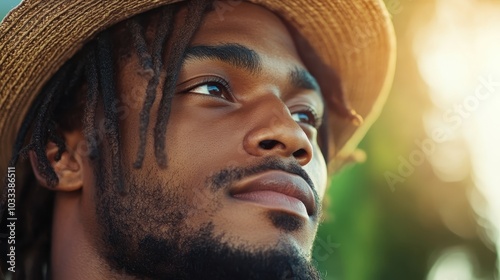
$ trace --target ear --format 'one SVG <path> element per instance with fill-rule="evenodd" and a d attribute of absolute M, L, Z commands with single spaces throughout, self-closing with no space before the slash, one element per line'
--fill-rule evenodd
<path fill-rule="evenodd" d="M 47 182 L 40 172 L 36 155 L 33 151 L 29 151 L 29 157 L 34 174 L 38 182 L 43 186 L 52 190 L 69 192 L 81 189 L 83 185 L 83 165 L 81 153 L 78 152 L 77 148 L 80 136 L 73 134 L 65 135 L 66 143 L 66 150 L 61 156 L 60 160 L 56 161 L 55 157 L 58 151 L 58 148 L 55 143 L 51 142 L 48 143 L 46 149 L 46 154 L 48 159 L 58 178 L 58 184 L 53 188 L 49 188 Z"/>

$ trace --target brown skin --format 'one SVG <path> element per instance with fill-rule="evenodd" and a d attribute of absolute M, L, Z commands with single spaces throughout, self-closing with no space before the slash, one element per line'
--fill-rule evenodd
<path fill-rule="evenodd" d="M 253 166 L 269 156 L 287 163 L 297 162 L 307 173 L 314 184 L 320 202 L 323 198 L 327 182 L 325 162 L 317 143 L 317 130 L 309 124 L 295 121 L 292 116 L 310 106 L 320 117 L 324 112 L 320 93 L 314 90 L 295 87 L 290 81 L 290 72 L 296 68 L 305 69 L 287 29 L 277 16 L 261 7 L 244 2 L 225 15 L 222 21 L 216 12 L 210 12 L 192 42 L 192 46 L 203 45 L 239 44 L 259 54 L 262 66 L 258 71 L 252 71 L 211 58 L 186 60 L 179 77 L 177 90 L 167 130 L 167 142 L 168 168 L 162 169 L 155 163 L 153 129 L 160 97 L 160 89 L 151 113 L 145 160 L 141 169 L 133 169 L 137 148 L 140 106 L 132 105 L 125 100 L 133 100 L 145 93 L 147 81 L 141 74 L 135 53 L 121 61 L 118 77 L 118 89 L 121 99 L 128 105 L 126 117 L 122 118 L 121 126 L 124 172 L 135 179 L 164 187 L 185 186 L 171 191 L 192 207 L 182 228 L 195 230 L 211 220 L 216 235 L 221 235 L 223 241 L 236 246 L 243 245 L 259 250 L 282 244 L 293 247 L 309 258 L 317 229 L 319 212 L 306 217 L 285 211 L 235 199 L 230 195 L 231 187 L 213 193 L 206 188 L 206 179 L 224 168 Z M 96 185 L 91 161 L 85 156 L 83 132 L 65 133 L 68 150 L 59 162 L 52 161 L 59 178 L 55 203 L 52 242 L 52 279 L 125 279 L 106 264 L 106 258 L 100 250 L 103 242 L 99 237 L 102 227 L 96 213 Z M 214 77 L 224 78 L 231 87 L 229 100 L 208 94 L 202 82 Z M 269 220 L 269 212 L 279 212 L 296 217 L 300 222 L 299 228 L 289 231 L 279 228 Z M 275 140 L 277 144 L 268 150 L 258 145 L 265 140 Z M 178 230 L 167 225 L 161 225 L 154 234 Z M 52 159 L 57 149 L 50 145 L 47 153 Z M 154 214 L 162 209 L 149 209 Z M 44 180 L 36 174 L 42 184 Z"/>

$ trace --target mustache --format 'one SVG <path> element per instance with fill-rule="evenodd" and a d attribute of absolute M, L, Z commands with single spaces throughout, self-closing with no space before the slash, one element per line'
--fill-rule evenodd
<path fill-rule="evenodd" d="M 319 197 L 313 182 L 308 174 L 297 161 L 285 162 L 277 158 L 271 157 L 266 157 L 261 162 L 249 166 L 241 167 L 231 167 L 220 170 L 208 178 L 209 185 L 214 192 L 228 188 L 238 181 L 246 177 L 267 171 L 274 170 L 282 171 L 297 175 L 304 179 L 311 188 L 313 192 L 316 205 L 320 205 L 319 201 Z"/>

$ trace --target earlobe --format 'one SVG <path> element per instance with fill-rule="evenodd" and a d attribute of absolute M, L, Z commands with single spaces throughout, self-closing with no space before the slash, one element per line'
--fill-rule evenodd
<path fill-rule="evenodd" d="M 36 155 L 33 151 L 29 151 L 29 157 L 34 174 L 38 182 L 43 186 L 52 190 L 69 192 L 79 190 L 83 185 L 83 178 L 82 161 L 77 159 L 79 155 L 75 152 L 66 150 L 62 154 L 60 159 L 56 162 L 55 158 L 59 148 L 52 142 L 48 142 L 46 151 L 47 157 L 58 178 L 58 184 L 53 188 L 49 187 L 45 178 L 44 178 L 39 170 Z"/>

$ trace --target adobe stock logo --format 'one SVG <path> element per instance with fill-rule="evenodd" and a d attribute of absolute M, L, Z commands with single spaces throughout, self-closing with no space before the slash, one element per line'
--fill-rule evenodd
<path fill-rule="evenodd" d="M 385 179 L 392 192 L 395 192 L 395 187 L 398 183 L 402 183 L 413 174 L 416 168 L 424 163 L 427 157 L 431 156 L 435 152 L 436 144 L 440 144 L 445 142 L 449 139 L 453 132 L 460 128 L 465 120 L 471 117 L 473 113 L 477 111 L 480 106 L 481 102 L 485 101 L 490 98 L 493 94 L 498 94 L 500 91 L 500 76 L 495 81 L 493 76 L 490 74 L 486 80 L 483 76 L 478 78 L 479 82 L 474 92 L 463 99 L 462 102 L 454 104 L 453 107 L 445 111 L 442 116 L 443 120 L 447 125 L 446 127 L 440 127 L 433 130 L 430 137 L 423 140 L 416 139 L 414 142 L 417 147 L 411 151 L 408 156 L 404 157 L 400 155 L 398 158 L 399 165 L 397 171 L 388 171 L 384 172 Z"/>
<path fill-rule="evenodd" d="M 340 247 L 340 244 L 333 241 L 333 239 L 331 235 L 329 235 L 325 238 L 320 237 L 322 236 L 317 236 L 315 243 L 313 247 L 313 255 L 314 255 L 313 259 L 317 262 L 322 262 L 328 260 L 333 253 Z"/>

